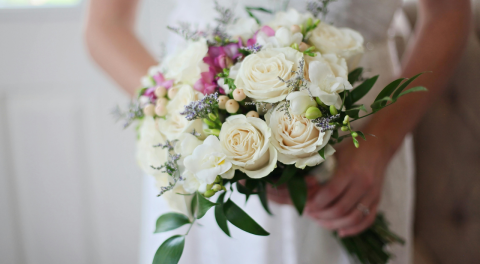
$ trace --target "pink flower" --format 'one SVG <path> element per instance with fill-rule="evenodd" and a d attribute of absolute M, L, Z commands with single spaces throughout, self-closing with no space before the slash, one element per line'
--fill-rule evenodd
<path fill-rule="evenodd" d="M 153 76 L 153 78 L 156 82 L 157 86 L 162 86 L 166 88 L 167 89 L 171 88 L 173 85 L 174 80 L 166 80 L 163 75 L 163 74 L 160 72 Z"/>
<path fill-rule="evenodd" d="M 205 94 L 205 95 L 214 93 L 218 85 L 217 84 L 215 78 L 216 73 L 214 68 L 213 67 L 209 67 L 209 71 L 201 73 L 201 79 L 198 80 L 194 85 L 194 89 Z"/>
<path fill-rule="evenodd" d="M 222 71 L 222 69 L 227 68 L 233 66 L 233 61 L 240 56 L 239 47 L 240 49 L 239 43 L 231 43 L 224 46 L 216 47 L 218 46 L 213 46 L 209 47 L 208 56 L 203 59 L 205 63 L 214 68 L 215 72 L 218 73 Z"/>
<path fill-rule="evenodd" d="M 257 36 L 259 32 L 263 32 L 265 34 L 269 37 L 275 36 L 275 32 L 271 27 L 267 26 L 263 26 L 261 29 L 256 32 L 252 38 L 247 40 L 247 46 L 253 46 L 257 41 Z"/>

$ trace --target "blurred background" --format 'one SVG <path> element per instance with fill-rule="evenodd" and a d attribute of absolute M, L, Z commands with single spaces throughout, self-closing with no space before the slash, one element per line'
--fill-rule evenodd
<path fill-rule="evenodd" d="M 140 230 L 142 173 L 135 167 L 135 136 L 132 129 L 123 132 L 120 124 L 115 124 L 110 113 L 116 103 L 124 105 L 129 99 L 90 59 L 83 43 L 82 24 L 87 0 L 0 0 L 0 264 L 132 264 L 138 261 Z M 437 177 L 419 169 L 422 173 L 417 181 L 417 207 L 422 209 L 416 220 L 416 264 L 445 263 L 480 263 L 480 186 L 468 183 L 480 177 L 480 171 L 467 172 L 465 178 Z M 173 0 L 144 0 L 139 11 L 138 34 L 153 54 L 159 54 L 165 27 L 162 17 L 166 15 Z M 478 75 L 480 67 L 479 23 L 475 23 L 466 55 L 460 67 Z M 401 16 L 414 26 L 416 18 L 416 2 L 405 1 L 406 16 Z M 457 186 L 453 193 L 445 194 L 445 186 Z M 479 195 L 465 197 L 465 192 Z M 476 4 L 474 11 L 478 15 L 480 10 Z"/>

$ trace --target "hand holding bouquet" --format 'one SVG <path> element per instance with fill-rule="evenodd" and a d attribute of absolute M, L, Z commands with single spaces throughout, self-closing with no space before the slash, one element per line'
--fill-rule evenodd
<path fill-rule="evenodd" d="M 366 140 L 364 133 L 355 130 L 352 122 L 372 114 L 394 103 L 404 94 L 426 90 L 422 86 L 405 90 L 418 75 L 410 79 L 399 79 L 386 86 L 372 103 L 369 114 L 366 106 L 357 103 L 374 85 L 378 76 L 362 80 L 362 68 L 354 69 L 363 54 L 363 38 L 358 32 L 345 28 L 337 28 L 316 19 L 317 12 L 300 13 L 292 9 L 287 12 L 277 12 L 269 23 L 261 24 L 252 11 L 270 12 L 262 8 L 247 8 L 250 18 L 235 18 L 230 10 L 216 5 L 220 14 L 219 23 L 214 29 L 206 31 L 191 31 L 186 25 L 171 29 L 183 35 L 189 41 L 186 48 L 169 57 L 157 67 L 152 67 L 148 75 L 142 79 L 143 88 L 139 90 L 138 99 L 123 116 L 127 118 L 127 125 L 139 119 L 138 161 L 143 170 L 156 178 L 160 196 L 165 198 L 174 212 L 163 215 L 158 218 L 156 232 L 170 231 L 186 224 L 193 226 L 196 220 L 202 218 L 209 209 L 214 207 L 217 224 L 226 235 L 230 236 L 228 223 L 255 235 L 265 236 L 269 234 L 227 196 L 236 190 L 248 197 L 257 195 L 266 211 L 270 213 L 266 191 L 268 185 L 274 188 L 286 184 L 293 204 L 301 216 L 307 200 L 306 175 L 333 158 L 335 144 L 348 140 L 358 149 L 361 139 Z M 378 215 L 374 224 L 360 235 L 340 239 L 346 250 L 363 263 L 387 263 L 391 256 L 385 247 L 392 243 L 402 243 L 402 239 L 390 231 L 383 215 Z M 183 251 L 185 235 L 176 235 L 165 241 L 159 248 L 153 263 L 177 263 Z M 209 201 L 216 194 L 216 202 Z"/>

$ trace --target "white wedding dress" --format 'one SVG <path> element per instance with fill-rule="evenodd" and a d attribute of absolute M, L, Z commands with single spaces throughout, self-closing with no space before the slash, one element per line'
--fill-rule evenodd
<path fill-rule="evenodd" d="M 256 197 L 252 197 L 244 209 L 272 235 L 265 237 L 260 237 L 248 234 L 230 225 L 232 238 L 227 237 L 216 224 L 212 209 L 200 222 L 201 226 L 194 226 L 186 239 L 186 245 L 180 263 L 187 264 L 343 264 L 352 263 L 350 258 L 329 231 L 323 229 L 310 219 L 299 217 L 292 206 L 281 206 L 270 203 L 274 216 L 267 215 Z M 381 75 L 375 93 L 393 79 L 399 64 L 387 33 L 394 14 L 402 4 L 402 0 L 339 0 L 330 5 L 330 12 L 327 19 L 337 26 L 346 26 L 360 31 L 365 38 L 366 51 L 362 63 L 367 76 Z M 407 137 L 403 145 L 391 162 L 386 174 L 380 210 L 384 212 L 391 223 L 391 228 L 407 240 L 405 247 L 395 246 L 391 249 L 397 257 L 391 263 L 402 264 L 411 264 L 413 199 L 414 191 L 414 163 L 411 137 Z M 161 198 L 157 198 L 153 178 L 146 176 L 144 188 L 144 199 L 140 264 L 150 264 L 159 245 L 172 234 L 185 233 L 185 228 L 164 234 L 153 234 L 156 218 L 169 210 Z M 174 24 L 179 21 L 186 21 L 201 25 L 211 22 L 216 15 L 213 9 L 213 0 L 177 0 L 169 3 L 172 7 L 169 18 L 161 18 L 163 23 L 156 23 L 156 26 L 163 26 L 167 23 Z M 238 0 L 237 5 L 238 14 L 244 15 L 243 6 L 260 6 L 272 9 L 284 8 L 286 1 L 276 0 Z M 172 34 L 167 45 L 169 53 L 181 39 Z M 306 1 L 291 1 L 290 6 L 305 12 Z M 233 198 L 239 206 L 246 204 L 242 195 Z M 224 5 L 231 5 L 231 1 L 218 1 Z M 371 98 L 366 101 L 366 105 L 372 102 Z"/>

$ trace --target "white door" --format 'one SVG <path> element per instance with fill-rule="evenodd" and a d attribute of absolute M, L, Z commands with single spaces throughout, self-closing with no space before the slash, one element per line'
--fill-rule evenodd
<path fill-rule="evenodd" d="M 82 17 L 85 7 L 81 0 L 0 0 L 0 264 L 133 264 L 137 262 L 140 222 L 141 173 L 137 170 L 134 157 L 134 130 L 123 131 L 120 124 L 114 124 L 110 111 L 116 103 L 125 104 L 129 100 L 90 62 L 84 47 L 82 37 Z M 47 2 L 81 3 L 62 7 L 34 8 L 4 8 L 10 3 L 42 5 Z M 144 19 L 143 25 L 150 25 Z"/>

